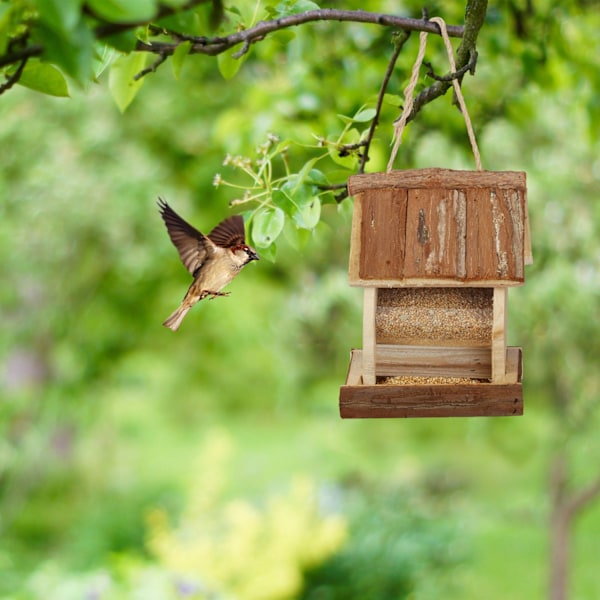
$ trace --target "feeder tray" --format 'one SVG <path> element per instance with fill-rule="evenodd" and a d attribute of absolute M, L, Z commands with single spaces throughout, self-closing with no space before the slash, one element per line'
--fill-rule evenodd
<path fill-rule="evenodd" d="M 340 412 L 342 417 L 504 416 L 522 414 L 522 351 L 506 345 L 507 287 L 524 284 L 524 265 L 532 262 L 526 199 L 526 175 L 520 172 L 458 171 L 443 169 L 423 169 L 352 176 L 347 186 L 354 200 L 349 276 L 351 285 L 364 287 L 363 330 L 363 350 L 353 350 L 346 384 L 340 389 Z"/>

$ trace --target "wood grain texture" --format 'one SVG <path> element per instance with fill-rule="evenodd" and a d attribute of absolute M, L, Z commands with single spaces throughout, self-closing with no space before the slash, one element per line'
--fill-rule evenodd
<path fill-rule="evenodd" d="M 465 377 L 477 379 L 490 379 L 492 374 L 491 365 L 491 352 L 489 348 L 469 347 L 404 346 L 385 344 L 377 344 L 375 350 L 375 371 L 377 376 L 399 376 L 452 377 L 456 378 Z"/>
<path fill-rule="evenodd" d="M 507 360 L 506 362 L 507 348 L 506 340 L 507 334 L 507 292 L 506 288 L 494 288 L 493 305 L 492 339 L 491 360 L 492 383 L 505 383 L 509 375 L 507 372 Z"/>
<path fill-rule="evenodd" d="M 375 366 L 376 330 L 375 323 L 375 319 L 377 303 L 377 288 L 364 288 L 363 318 L 363 381 L 367 384 L 375 384 L 376 379 Z"/>
<path fill-rule="evenodd" d="M 514 383 L 498 384 L 491 383 L 426 385 L 363 385 L 359 374 L 362 369 L 357 365 L 362 365 L 362 354 L 360 350 L 353 350 L 348 376 L 347 384 L 341 387 L 339 400 L 340 414 L 342 418 L 392 418 L 425 417 L 510 416 L 523 415 L 523 406 L 521 376 L 521 348 L 510 349 L 511 355 L 510 366 L 516 370 Z"/>
<path fill-rule="evenodd" d="M 403 279 L 404 256 L 406 244 L 405 240 L 407 196 L 406 190 L 387 190 L 368 190 L 363 193 L 360 220 L 360 246 L 359 277 L 368 278 L 374 274 L 378 277 L 386 279 Z"/>
<path fill-rule="evenodd" d="M 354 175 L 348 178 L 348 191 L 351 196 L 371 189 L 390 188 L 440 188 L 444 189 L 487 188 L 491 187 L 526 190 L 526 173 L 514 171 L 469 171 L 432 168 L 404 170 L 396 170 L 389 173 L 385 172 Z"/>
<path fill-rule="evenodd" d="M 455 210 L 455 197 L 459 200 L 458 195 L 439 188 L 408 189 L 408 196 L 406 220 L 406 244 L 404 264 L 404 279 L 427 278 L 462 278 L 466 275 L 464 266 L 465 258 L 464 232 L 466 228 L 466 210 L 462 212 L 458 206 Z"/>
<path fill-rule="evenodd" d="M 423 169 L 353 176 L 349 187 L 360 199 L 355 205 L 350 257 L 350 285 L 387 287 L 442 286 L 499 286 L 521 285 L 524 280 L 524 262 L 531 260 L 531 253 L 526 203 L 525 174 L 516 172 L 481 172 Z"/>

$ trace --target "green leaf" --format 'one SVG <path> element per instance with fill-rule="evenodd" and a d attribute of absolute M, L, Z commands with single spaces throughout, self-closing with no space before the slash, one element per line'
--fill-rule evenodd
<path fill-rule="evenodd" d="M 142 70 L 145 66 L 148 53 L 140 52 L 119 57 L 111 66 L 109 80 L 109 88 L 114 99 L 121 112 L 124 112 L 133 100 L 143 84 L 144 78 L 138 80 L 134 80 L 134 76 Z"/>
<path fill-rule="evenodd" d="M 270 13 L 277 17 L 281 17 L 305 12 L 313 10 L 317 10 L 321 7 L 310 0 L 285 0 L 278 4 L 274 9 L 270 9 Z"/>
<path fill-rule="evenodd" d="M 313 229 L 319 221 L 321 212 L 321 203 L 316 193 L 315 186 L 304 183 L 298 184 L 299 176 L 293 176 L 282 186 L 281 190 L 289 199 L 293 207 L 291 215 L 295 223 L 300 227 L 306 229 Z"/>
<path fill-rule="evenodd" d="M 313 10 L 317 10 L 320 9 L 320 6 L 314 2 L 310 0 L 296 0 L 294 7 L 297 12 L 305 12 Z"/>
<path fill-rule="evenodd" d="M 296 210 L 296 207 L 290 195 L 286 191 L 278 189 L 274 189 L 272 193 L 271 198 L 273 203 L 287 214 L 291 218 Z"/>
<path fill-rule="evenodd" d="M 393 106 L 397 108 L 401 106 L 405 100 L 404 99 L 404 98 L 398 95 L 386 93 L 385 95 L 384 93 L 384 102 L 385 104 Z"/>
<path fill-rule="evenodd" d="M 300 228 L 309 230 L 313 229 L 320 222 L 321 208 L 321 203 L 319 197 L 313 196 L 309 202 L 300 207 L 294 216 L 294 220 Z"/>
<path fill-rule="evenodd" d="M 12 7 L 5 5 L 0 5 L 0 55 L 5 54 L 8 44 L 10 32 L 11 19 L 11 15 Z"/>
<path fill-rule="evenodd" d="M 256 246 L 260 248 L 267 248 L 273 243 L 280 234 L 283 228 L 285 221 L 285 214 L 279 207 L 265 208 L 259 210 L 254 216 L 252 222 L 252 237 Z"/>
<path fill-rule="evenodd" d="M 247 52 L 237 59 L 232 56 L 241 48 L 236 47 L 218 55 L 217 60 L 219 70 L 224 79 L 228 80 L 234 77 L 249 54 Z"/>
<path fill-rule="evenodd" d="M 306 179 L 306 182 L 311 184 L 325 186 L 330 184 L 329 180 L 322 171 L 314 168 L 310 170 Z"/>
<path fill-rule="evenodd" d="M 330 157 L 335 163 L 348 169 L 354 170 L 357 164 L 358 160 L 356 153 L 351 153 L 346 156 L 340 156 L 340 151 L 342 146 L 352 145 L 356 144 L 360 141 L 361 135 L 356 128 L 349 128 L 340 138 L 328 138 L 329 141 L 334 143 L 327 143 L 327 149 Z"/>
<path fill-rule="evenodd" d="M 37 0 L 37 2 L 40 18 L 56 31 L 60 31 L 67 32 L 75 29 L 80 20 L 82 0 Z"/>
<path fill-rule="evenodd" d="M 343 122 L 347 124 L 351 124 L 353 121 L 353 119 L 352 118 L 342 114 L 338 113 L 337 116 Z"/>
<path fill-rule="evenodd" d="M 305 163 L 302 168 L 298 173 L 295 179 L 295 186 L 291 192 L 295 192 L 301 184 L 303 184 L 306 179 L 309 175 L 312 170 L 314 165 L 321 157 L 314 157 Z"/>
<path fill-rule="evenodd" d="M 260 259 L 265 259 L 273 263 L 276 261 L 277 246 L 276 243 L 272 243 L 269 247 L 261 248 L 260 255 Z"/>
<path fill-rule="evenodd" d="M 133 52 L 137 44 L 137 39 L 135 31 L 125 31 L 113 35 L 102 38 L 104 42 L 120 52 L 125 53 Z"/>
<path fill-rule="evenodd" d="M 44 22 L 40 22 L 35 31 L 36 37 L 44 48 L 44 57 L 47 62 L 53 62 L 74 79 L 81 83 L 89 79 L 92 75 L 92 68 L 95 39 L 92 31 L 81 20 L 74 29 L 69 31 L 54 29 Z"/>
<path fill-rule="evenodd" d="M 301 251 L 306 247 L 312 236 L 312 232 L 306 229 L 298 227 L 295 223 L 287 221 L 284 230 L 284 235 L 286 239 L 295 250 Z"/>
<path fill-rule="evenodd" d="M 19 84 L 39 92 L 49 95 L 59 97 L 69 97 L 69 91 L 66 79 L 60 70 L 56 67 L 48 63 L 42 63 L 36 59 L 30 59 L 27 64 L 18 82 Z"/>
<path fill-rule="evenodd" d="M 92 13 L 109 22 L 119 22 L 123 23 L 132 22 L 142 22 L 151 20 L 155 15 L 157 11 L 157 0 L 88 0 L 87 4 Z"/>
<path fill-rule="evenodd" d="M 295 32 L 289 29 L 285 29 L 283 30 L 277 31 L 270 35 L 269 38 L 272 41 L 280 45 L 285 46 L 295 39 L 297 37 Z"/>
<path fill-rule="evenodd" d="M 176 80 L 178 80 L 185 60 L 189 54 L 190 50 L 192 46 L 192 43 L 188 41 L 184 41 L 178 45 L 173 54 L 171 60 L 171 64 L 174 76 Z"/>
<path fill-rule="evenodd" d="M 353 120 L 355 122 L 366 122 L 370 121 L 374 118 L 376 114 L 376 110 L 373 108 L 369 108 L 360 110 L 354 115 Z"/>
<path fill-rule="evenodd" d="M 93 65 L 93 69 L 94 79 L 97 80 L 105 70 L 118 56 L 117 52 L 112 47 L 98 43 L 97 49 Z"/>

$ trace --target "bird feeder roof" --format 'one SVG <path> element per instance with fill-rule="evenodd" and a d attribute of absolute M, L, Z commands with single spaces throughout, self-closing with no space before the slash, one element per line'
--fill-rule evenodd
<path fill-rule="evenodd" d="M 524 281 L 524 265 L 532 263 L 526 195 L 526 176 L 524 172 L 462 171 L 431 168 L 356 175 L 349 178 L 348 191 L 355 198 L 350 256 L 350 284 L 369 287 L 466 286 L 481 286 L 492 287 L 521 285 Z"/>

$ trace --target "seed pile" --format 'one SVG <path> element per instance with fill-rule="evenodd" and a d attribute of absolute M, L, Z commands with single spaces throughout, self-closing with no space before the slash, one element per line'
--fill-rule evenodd
<path fill-rule="evenodd" d="M 398 376 L 394 377 L 379 377 L 376 384 L 385 385 L 448 385 L 471 384 L 480 384 L 488 381 L 486 380 L 463 378 L 441 377 L 407 376 Z"/>
<path fill-rule="evenodd" d="M 376 343 L 391 344 L 430 345 L 456 345 L 487 346 L 491 344 L 493 312 L 492 308 L 493 290 L 489 288 L 381 288 L 378 292 L 378 303 L 376 313 Z"/>

